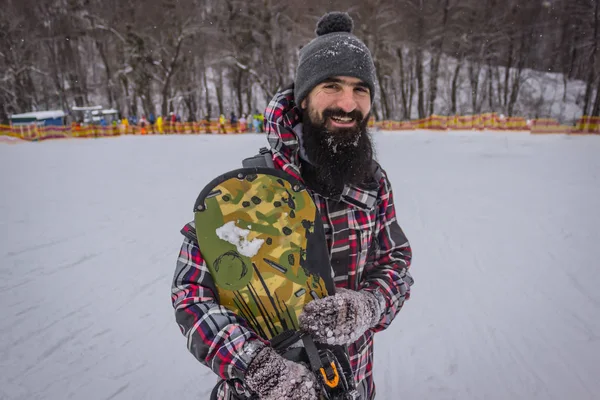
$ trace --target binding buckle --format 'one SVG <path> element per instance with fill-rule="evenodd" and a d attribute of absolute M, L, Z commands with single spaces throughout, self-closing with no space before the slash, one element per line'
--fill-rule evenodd
<path fill-rule="evenodd" d="M 334 361 L 332 361 L 326 371 L 324 367 L 320 368 L 320 372 L 323 377 L 324 383 L 329 387 L 333 389 L 337 388 L 339 384 L 340 379 L 338 371 Z"/>

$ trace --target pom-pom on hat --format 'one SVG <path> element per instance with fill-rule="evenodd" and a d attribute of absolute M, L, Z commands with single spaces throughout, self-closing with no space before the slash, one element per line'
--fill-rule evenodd
<path fill-rule="evenodd" d="M 336 76 L 348 76 L 360 79 L 369 87 L 372 102 L 375 94 L 375 67 L 369 50 L 365 44 L 352 34 L 354 22 L 347 12 L 330 12 L 321 17 L 317 24 L 315 32 L 318 36 L 301 49 L 298 65 L 294 82 L 294 95 L 296 104 L 300 106 L 302 101 L 314 87 L 328 78 Z"/>

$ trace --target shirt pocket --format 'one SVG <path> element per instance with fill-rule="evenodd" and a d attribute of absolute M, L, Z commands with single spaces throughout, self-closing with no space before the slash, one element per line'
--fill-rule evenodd
<path fill-rule="evenodd" d="M 374 215 L 371 211 L 354 210 L 348 213 L 349 240 L 352 244 L 351 248 L 352 252 L 351 256 L 354 262 L 355 270 L 356 282 L 353 288 L 358 289 L 362 280 L 364 269 L 367 262 L 368 262 L 369 250 L 371 246 L 373 237 Z"/>

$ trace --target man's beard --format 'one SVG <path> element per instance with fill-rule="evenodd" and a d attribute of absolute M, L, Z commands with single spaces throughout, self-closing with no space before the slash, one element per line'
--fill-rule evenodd
<path fill-rule="evenodd" d="M 310 111 L 310 105 L 307 101 L 307 106 L 302 112 L 302 132 L 303 146 L 310 163 L 303 163 L 303 177 L 308 185 L 321 194 L 328 196 L 333 196 L 340 193 L 345 185 L 359 185 L 368 181 L 372 174 L 373 146 L 367 127 L 370 114 L 364 115 L 358 110 L 347 113 L 340 109 L 326 109 L 323 113 L 322 119 Z M 356 122 L 354 126 L 347 128 L 327 128 L 327 124 L 332 116 L 341 117 L 349 117 Z"/>

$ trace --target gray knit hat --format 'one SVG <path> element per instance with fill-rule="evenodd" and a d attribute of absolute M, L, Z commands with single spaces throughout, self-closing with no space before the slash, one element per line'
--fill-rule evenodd
<path fill-rule="evenodd" d="M 301 49 L 294 84 L 294 95 L 296 104 L 300 106 L 302 101 L 314 87 L 326 79 L 335 76 L 348 76 L 360 79 L 369 87 L 372 103 L 375 92 L 375 67 L 369 50 L 365 44 L 352 34 L 354 23 L 348 13 L 342 12 L 332 12 L 326 14 L 318 21 L 316 31 L 317 37 Z"/>

